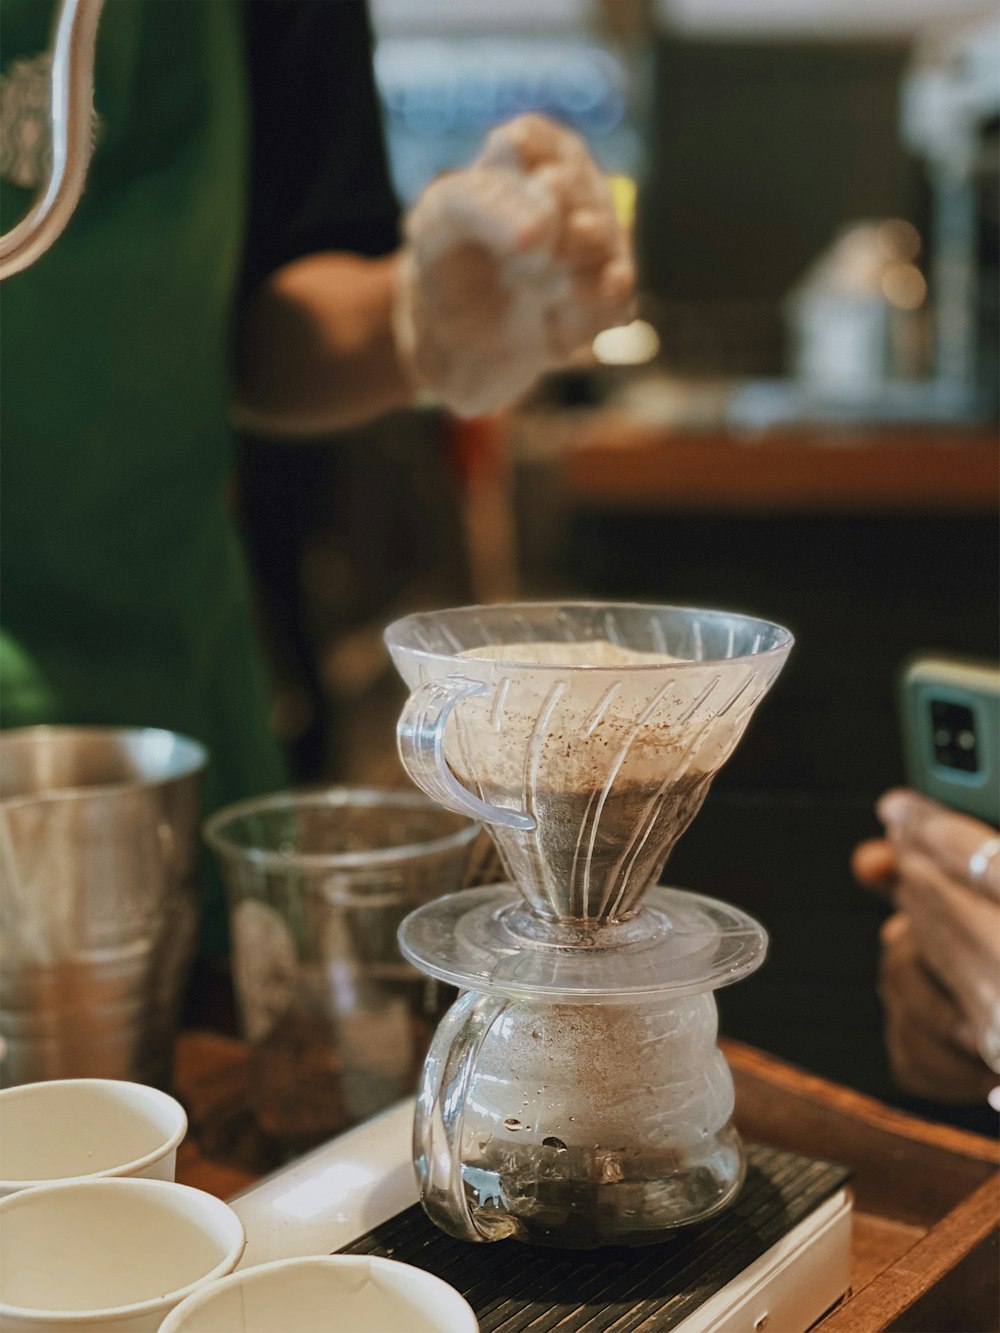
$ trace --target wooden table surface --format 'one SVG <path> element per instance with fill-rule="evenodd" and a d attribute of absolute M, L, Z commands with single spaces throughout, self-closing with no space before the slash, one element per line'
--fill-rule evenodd
<path fill-rule="evenodd" d="M 997 1250 L 1000 1215 L 1000 1149 L 988 1138 L 914 1118 L 740 1043 L 723 1043 L 736 1080 L 738 1124 L 744 1137 L 840 1162 L 852 1168 L 855 1200 L 851 1294 L 816 1327 L 824 1333 L 875 1333 L 880 1330 L 938 1333 L 945 1329 L 989 1333 L 1000 1327 Z M 274 1164 L 254 1158 L 258 1145 L 248 1109 L 250 1069 L 244 1044 L 209 1032 L 185 1032 L 179 1040 L 175 1064 L 175 1091 L 187 1107 L 192 1129 L 178 1156 L 177 1178 L 225 1199 L 250 1184 Z"/>

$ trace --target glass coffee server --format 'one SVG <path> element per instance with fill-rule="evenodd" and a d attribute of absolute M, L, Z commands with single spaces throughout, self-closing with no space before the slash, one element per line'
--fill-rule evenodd
<path fill-rule="evenodd" d="M 779 625 L 737 614 L 663 606 L 541 603 L 462 608 L 410 616 L 389 626 L 385 640 L 410 692 L 397 726 L 401 757 L 416 783 L 442 805 L 484 822 L 496 844 L 511 882 L 447 895 L 412 912 L 399 930 L 402 951 L 419 969 L 461 989 L 437 1030 L 419 1089 L 414 1134 L 415 1162 L 426 1212 L 446 1232 L 472 1242 L 514 1237 L 529 1243 L 570 1247 L 652 1243 L 670 1229 L 707 1218 L 732 1201 L 744 1177 L 745 1155 L 732 1121 L 734 1082 L 717 1042 L 716 989 L 749 975 L 763 960 L 767 941 L 762 926 L 734 906 L 656 883 L 671 849 L 689 824 L 790 652 L 793 637 Z"/>

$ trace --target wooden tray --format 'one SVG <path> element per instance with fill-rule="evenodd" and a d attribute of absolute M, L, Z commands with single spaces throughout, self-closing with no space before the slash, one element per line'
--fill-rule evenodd
<path fill-rule="evenodd" d="M 856 1202 L 850 1295 L 815 1327 L 823 1333 L 877 1333 L 881 1330 L 905 1330 L 909 1333 L 993 1333 L 1000 1328 L 997 1240 L 1000 1219 L 1000 1148 L 990 1139 L 910 1117 L 862 1095 L 795 1068 L 747 1046 L 726 1041 L 723 1045 L 737 1084 L 737 1119 L 744 1138 L 850 1167 Z M 211 1033 L 190 1032 L 180 1038 L 175 1065 L 175 1090 L 187 1106 L 192 1129 L 178 1156 L 177 1179 L 225 1197 L 240 1190 L 274 1164 L 252 1160 L 256 1142 L 247 1107 L 248 1065 L 243 1044 Z"/>
<path fill-rule="evenodd" d="M 993 1333 L 1000 1325 L 1000 1296 L 998 1292 L 997 1229 L 1000 1224 L 1000 1150 L 991 1140 L 896 1112 L 877 1101 L 804 1072 L 744 1045 L 723 1043 L 736 1080 L 738 1124 L 745 1137 L 844 1163 L 852 1168 L 855 1203 L 851 1296 L 816 1326 L 823 1333 L 865 1333 L 888 1329 L 920 1333 L 965 1330 L 969 1333 Z"/>

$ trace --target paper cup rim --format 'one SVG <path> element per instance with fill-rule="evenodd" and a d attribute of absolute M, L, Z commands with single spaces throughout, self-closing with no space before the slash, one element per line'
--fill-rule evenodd
<path fill-rule="evenodd" d="M 266 1280 L 270 1275 L 281 1272 L 294 1273 L 310 1266 L 332 1272 L 353 1268 L 366 1267 L 405 1275 L 405 1281 L 433 1291 L 438 1298 L 447 1303 L 446 1315 L 452 1320 L 461 1315 L 463 1323 L 448 1323 L 449 1333 L 479 1333 L 480 1326 L 476 1314 L 467 1300 L 454 1286 L 436 1275 L 415 1265 L 379 1256 L 356 1254 L 334 1254 L 292 1257 L 246 1267 L 230 1274 L 192 1293 L 172 1309 L 160 1326 L 159 1333 L 184 1333 L 183 1319 L 210 1302 L 217 1293 L 224 1289 Z"/>
<path fill-rule="evenodd" d="M 187 1114 L 180 1102 L 169 1093 L 134 1081 L 101 1078 L 67 1078 L 63 1079 L 35 1081 L 0 1089 L 0 1106 L 6 1101 L 13 1101 L 20 1097 L 39 1095 L 38 1089 L 43 1089 L 87 1086 L 109 1088 L 114 1091 L 121 1088 L 137 1091 L 143 1097 L 175 1111 L 177 1123 L 165 1141 L 141 1156 L 99 1171 L 82 1173 L 60 1177 L 46 1177 L 34 1179 L 0 1178 L 0 1198 L 29 1189 L 81 1182 L 131 1177 L 166 1157 L 171 1151 L 175 1151 L 186 1136 L 189 1124 Z"/>
<path fill-rule="evenodd" d="M 241 1220 L 232 1208 L 222 1200 L 202 1190 L 175 1182 L 132 1178 L 108 1178 L 70 1181 L 16 1192 L 0 1200 L 0 1214 L 22 1207 L 37 1206 L 40 1199 L 70 1191 L 91 1193 L 133 1191 L 172 1196 L 197 1196 L 205 1208 L 223 1223 L 230 1234 L 222 1240 L 227 1246 L 226 1253 L 212 1268 L 193 1281 L 157 1297 L 124 1305 L 80 1310 L 50 1309 L 39 1306 L 18 1306 L 0 1299 L 0 1319 L 16 1318 L 29 1327 L 34 1323 L 43 1328 L 47 1322 L 67 1327 L 114 1323 L 160 1312 L 166 1313 L 205 1284 L 214 1282 L 231 1273 L 246 1248 L 246 1234 Z"/>

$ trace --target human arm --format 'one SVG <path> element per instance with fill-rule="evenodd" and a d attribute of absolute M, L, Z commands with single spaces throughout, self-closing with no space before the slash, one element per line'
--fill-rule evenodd
<path fill-rule="evenodd" d="M 283 7 L 251 4 L 250 61 L 256 96 L 254 174 L 245 303 L 236 326 L 236 425 L 253 433 L 283 437 L 320 435 L 406 405 L 422 392 L 462 414 L 485 413 L 516 399 L 543 373 L 564 363 L 602 328 L 629 317 L 633 275 L 628 238 L 615 217 L 608 185 L 579 137 L 541 116 L 525 115 L 492 131 L 476 161 L 431 183 L 405 218 L 405 243 L 401 250 L 380 132 L 362 5 Z M 331 109 L 331 91 L 350 84 L 350 93 Z M 295 78 L 299 97 L 290 100 L 287 86 Z"/>
<path fill-rule="evenodd" d="M 314 436 L 352 426 L 413 402 L 415 385 L 399 358 L 391 320 L 397 278 L 398 254 L 374 258 L 330 251 L 311 254 L 285 264 L 268 277 L 246 304 L 239 329 L 236 398 L 231 417 L 238 428 L 264 436 Z"/>
<path fill-rule="evenodd" d="M 372 63 L 372 34 L 365 0 L 320 4 L 307 0 L 250 0 L 242 6 L 251 133 L 249 195 L 241 296 L 234 327 L 234 424 L 252 434 L 280 436 L 322 434 L 409 402 L 413 394 L 399 371 L 389 325 L 395 282 L 395 255 L 401 243 L 399 206 L 391 181 Z"/>
<path fill-rule="evenodd" d="M 627 237 L 616 219 L 608 187 L 580 138 L 543 118 L 529 114 L 494 130 L 473 165 L 432 182 L 405 219 L 406 245 L 394 255 L 377 261 L 350 254 L 317 253 L 287 263 L 267 277 L 250 301 L 241 328 L 237 421 L 262 433 L 313 434 L 351 424 L 411 401 L 422 390 L 462 415 L 489 412 L 519 397 L 542 374 L 563 364 L 602 329 L 629 317 L 634 276 Z"/>
<path fill-rule="evenodd" d="M 631 318 L 635 274 L 629 237 L 617 218 L 609 185 L 580 137 L 545 117 L 528 113 L 490 131 L 480 155 L 466 168 L 432 181 L 407 217 L 394 322 L 398 343 L 416 381 L 462 415 L 486 414 L 519 397 L 545 372 L 565 364 L 603 329 Z"/>

